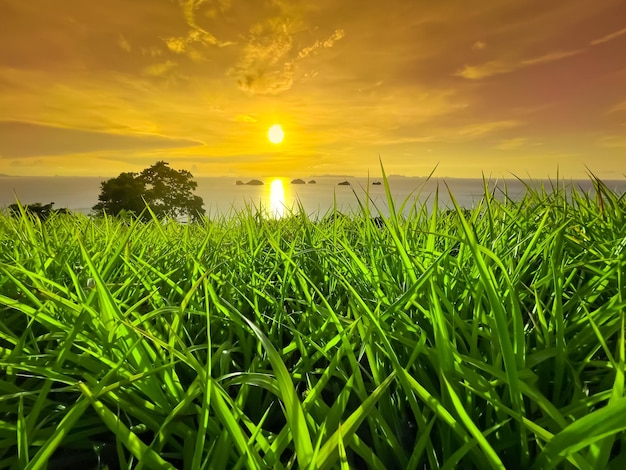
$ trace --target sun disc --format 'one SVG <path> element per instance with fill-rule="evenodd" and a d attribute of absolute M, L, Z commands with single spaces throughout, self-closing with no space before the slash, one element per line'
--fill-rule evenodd
<path fill-rule="evenodd" d="M 284 138 L 284 132 L 280 124 L 276 124 L 271 126 L 268 132 L 268 137 L 271 143 L 276 144 L 278 144 L 282 142 Z"/>

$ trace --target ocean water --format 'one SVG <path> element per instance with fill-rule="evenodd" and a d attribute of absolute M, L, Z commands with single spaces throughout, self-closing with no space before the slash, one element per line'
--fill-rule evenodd
<path fill-rule="evenodd" d="M 307 214 L 313 217 L 323 215 L 334 207 L 343 212 L 359 211 L 359 202 L 365 204 L 368 200 L 373 213 L 389 214 L 389 206 L 384 185 L 371 185 L 378 179 L 330 177 L 315 177 L 316 184 L 292 185 L 289 178 L 263 178 L 263 186 L 235 185 L 235 179 L 197 177 L 198 187 L 195 193 L 203 198 L 205 208 L 210 216 L 228 216 L 249 207 L 280 216 L 299 206 L 303 207 Z M 4 208 L 18 200 L 23 204 L 39 202 L 44 203 L 55 202 L 55 208 L 64 208 L 88 214 L 97 202 L 102 178 L 90 177 L 0 177 L 0 208 Z M 404 201 L 406 214 L 414 204 L 425 204 L 432 207 L 436 190 L 439 195 L 440 208 L 452 207 L 451 193 L 462 207 L 470 208 L 476 205 L 484 195 L 483 179 L 440 178 L 390 177 L 388 181 L 391 195 L 397 210 Z M 511 199 L 518 199 L 525 191 L 524 183 L 517 180 L 492 180 L 487 182 L 489 188 L 497 197 L 504 198 L 504 191 Z M 593 183 L 589 180 L 567 180 L 558 183 L 586 191 L 593 191 Z M 604 181 L 611 189 L 621 194 L 626 192 L 626 180 Z M 524 182 L 535 188 L 552 188 L 554 182 L 536 180 Z M 351 184 L 344 186 L 337 184 L 346 180 Z"/>

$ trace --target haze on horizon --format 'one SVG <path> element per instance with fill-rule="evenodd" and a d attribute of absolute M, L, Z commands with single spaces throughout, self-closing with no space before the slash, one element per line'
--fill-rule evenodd
<path fill-rule="evenodd" d="M 626 3 L 622 0 L 583 0 L 468 2 L 447 0 L 436 2 L 353 0 L 256 0 L 103 0 L 98 2 L 37 0 L 0 0 L 0 174 L 94 176 L 138 171 L 162 159 L 197 176 L 353 174 L 379 174 L 379 156 L 387 173 L 424 176 L 437 167 L 436 175 L 459 177 L 501 176 L 548 177 L 585 178 L 589 170 L 602 179 L 622 178 L 626 172 Z M 276 123 L 284 128 L 284 141 L 276 145 L 268 141 L 268 129 Z"/>

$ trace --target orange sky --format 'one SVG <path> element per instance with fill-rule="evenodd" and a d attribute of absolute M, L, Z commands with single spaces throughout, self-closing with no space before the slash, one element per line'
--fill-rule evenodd
<path fill-rule="evenodd" d="M 379 155 L 388 173 L 424 176 L 436 167 L 438 176 L 550 176 L 585 177 L 588 168 L 601 178 L 622 178 L 626 171 L 626 3 L 622 0 L 500 0 L 496 1 L 322 0 L 0 0 L 0 173 L 16 175 L 91 175 L 114 176 L 123 171 L 138 171 L 161 159 L 175 167 L 189 169 L 197 176 L 303 176 L 319 174 L 378 174 Z M 286 140 L 278 147 L 268 142 L 267 129 L 275 122 L 283 125 Z"/>

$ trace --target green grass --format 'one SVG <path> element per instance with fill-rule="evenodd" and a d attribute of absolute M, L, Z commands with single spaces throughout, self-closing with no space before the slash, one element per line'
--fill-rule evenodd
<path fill-rule="evenodd" d="M 77 468 L 285 469 L 370 468 L 374 469 L 473 468 L 624 468 L 626 461 L 625 331 L 626 199 L 596 181 L 597 193 L 590 195 L 558 185 L 548 191 L 528 188 L 521 201 L 487 194 L 474 210 L 428 211 L 425 206 L 394 208 L 381 229 L 371 219 L 379 214 L 371 201 L 363 200 L 360 214 L 312 221 L 301 211 L 276 221 L 249 211 L 201 224 L 147 223 L 59 214 L 44 222 L 23 216 L 0 216 L 0 469 L 71 468 Z"/>

